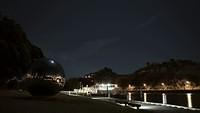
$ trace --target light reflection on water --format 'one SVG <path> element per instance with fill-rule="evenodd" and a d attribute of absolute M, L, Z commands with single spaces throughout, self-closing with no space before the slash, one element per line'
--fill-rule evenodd
<path fill-rule="evenodd" d="M 139 96 L 141 95 L 134 93 L 136 94 L 132 94 L 132 98 L 135 100 L 137 100 L 145 102 L 153 102 L 157 103 L 166 104 L 176 105 L 183 106 L 191 108 L 200 108 L 200 93 L 196 92 L 198 93 L 142 93 L 142 97 Z"/>
<path fill-rule="evenodd" d="M 162 102 L 163 104 L 167 104 L 167 97 L 165 93 L 162 93 Z"/>
<path fill-rule="evenodd" d="M 192 108 L 192 94 L 191 93 L 187 93 L 187 97 L 188 107 Z"/>

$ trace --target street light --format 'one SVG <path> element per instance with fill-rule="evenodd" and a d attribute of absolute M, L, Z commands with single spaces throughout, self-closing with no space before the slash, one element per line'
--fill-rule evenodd
<path fill-rule="evenodd" d="M 189 81 L 185 81 L 185 89 L 191 89 L 191 82 Z"/>
<path fill-rule="evenodd" d="M 147 86 L 145 82 L 143 85 L 145 88 Z"/>
<path fill-rule="evenodd" d="M 133 86 L 130 84 L 129 83 L 127 90 L 129 91 L 133 91 L 134 87 L 135 86 Z"/>
<path fill-rule="evenodd" d="M 54 60 L 50 60 L 50 63 L 53 64 L 56 62 Z"/>
<path fill-rule="evenodd" d="M 161 84 L 163 89 L 164 89 L 165 91 L 166 87 L 165 83 L 162 82 Z"/>
<path fill-rule="evenodd" d="M 186 81 L 186 84 L 190 84 L 190 81 Z"/>
<path fill-rule="evenodd" d="M 146 91 L 147 89 L 147 84 L 145 83 L 143 83 L 143 86 Z"/>

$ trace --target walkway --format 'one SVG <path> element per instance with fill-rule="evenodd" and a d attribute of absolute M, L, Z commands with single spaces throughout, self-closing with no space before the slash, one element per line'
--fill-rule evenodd
<path fill-rule="evenodd" d="M 134 102 L 143 105 L 140 108 L 140 109 L 150 111 L 152 113 L 200 113 L 200 109 L 193 109 L 186 107 L 171 105 L 165 105 L 158 103 L 152 103 L 148 102 L 146 103 L 138 101 Z M 112 98 L 100 97 L 98 98 L 91 98 L 94 99 L 98 99 L 100 100 L 114 102 L 111 100 L 113 100 Z M 124 104 L 114 103 L 119 105 L 121 106 L 125 106 Z M 137 109 L 135 107 L 127 106 L 133 109 Z"/>

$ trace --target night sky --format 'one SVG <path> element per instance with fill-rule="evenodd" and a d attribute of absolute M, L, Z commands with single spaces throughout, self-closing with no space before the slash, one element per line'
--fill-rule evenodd
<path fill-rule="evenodd" d="M 68 77 L 73 77 L 96 71 L 106 66 L 112 68 L 114 72 L 121 73 L 130 73 L 145 65 L 146 62 L 159 62 L 168 60 L 172 58 L 177 59 L 188 59 L 196 61 L 200 61 L 200 11 L 198 0 L 170 0 L 136 0 L 89 0 L 19 0 L 0 0 L 0 9 L 3 15 L 6 15 L 15 19 L 23 28 L 27 34 L 29 40 L 34 44 L 41 48 L 46 56 L 52 58 L 61 63 L 64 68 L 65 72 Z"/>

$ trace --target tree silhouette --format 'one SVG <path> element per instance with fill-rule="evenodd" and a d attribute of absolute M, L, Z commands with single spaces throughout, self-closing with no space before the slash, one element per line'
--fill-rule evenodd
<path fill-rule="evenodd" d="M 11 19 L 8 17 L 0 17 L 0 62 L 1 62 L 0 65 L 1 70 L 0 71 L 0 85 L 5 83 L 5 81 L 14 77 L 15 76 L 18 78 L 23 76 L 26 72 L 33 61 L 35 59 L 43 57 L 43 54 L 41 50 L 37 47 L 32 45 L 30 41 L 27 38 L 25 33 L 19 24 L 16 24 L 15 20 Z M 1 12 L 0 14 L 1 16 Z"/>

